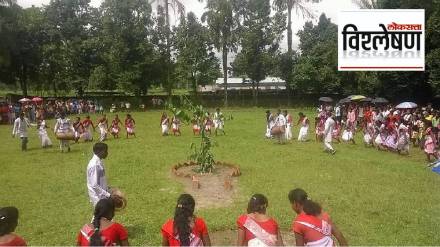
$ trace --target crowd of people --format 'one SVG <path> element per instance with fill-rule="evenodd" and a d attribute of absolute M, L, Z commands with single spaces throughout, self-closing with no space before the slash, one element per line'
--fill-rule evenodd
<path fill-rule="evenodd" d="M 94 132 L 98 129 L 99 133 L 99 141 L 103 142 L 108 138 L 108 134 L 111 134 L 114 138 L 118 138 L 121 131 L 121 126 L 124 126 L 126 131 L 126 139 L 130 136 L 136 136 L 135 131 L 135 121 L 131 115 L 132 114 L 127 114 L 123 124 L 117 113 L 109 126 L 109 119 L 108 121 L 106 114 L 101 115 L 95 125 L 88 114 L 83 120 L 78 115 L 72 123 L 65 112 L 61 112 L 56 120 L 56 121 L 53 131 L 56 137 L 59 141 L 59 147 L 61 152 L 70 152 L 70 144 L 72 140 L 76 143 L 81 141 L 88 142 L 93 141 Z M 21 151 L 27 151 L 28 135 L 28 128 L 35 127 L 41 142 L 42 148 L 48 148 L 52 146 L 52 142 L 48 134 L 48 129 L 50 129 L 43 116 L 39 116 L 36 123 L 33 123 L 26 117 L 25 112 L 21 112 L 19 116 L 13 123 L 12 136 L 21 138 Z"/>
<path fill-rule="evenodd" d="M 438 148 L 440 144 L 440 111 L 433 109 L 430 104 L 425 107 L 413 107 L 405 109 L 393 107 L 392 105 L 375 105 L 373 104 L 352 102 L 347 104 L 338 104 L 334 106 L 327 104 L 323 104 L 318 108 L 314 123 L 315 141 L 324 143 L 325 150 L 332 154 L 336 152 L 332 145 L 332 141 L 356 144 L 355 135 L 361 135 L 364 145 L 377 148 L 379 150 L 394 152 L 401 154 L 409 154 L 411 146 L 422 149 L 426 155 L 426 159 L 431 167 L 436 165 L 440 157 Z M 272 114 L 269 110 L 266 113 L 266 138 L 277 138 L 281 143 L 292 139 L 293 118 L 287 111 L 278 110 L 276 115 Z M 308 136 L 310 121 L 301 111 L 296 126 L 300 126 L 298 133 L 298 141 L 309 141 Z"/>
<path fill-rule="evenodd" d="M 216 136 L 219 134 L 225 135 L 226 133 L 224 129 L 225 118 L 223 114 L 218 107 L 213 115 L 208 112 L 205 116 L 200 116 L 194 115 L 191 120 L 191 124 L 193 135 L 200 135 L 202 131 L 207 134 L 211 135 L 213 129 Z M 169 118 L 166 112 L 163 112 L 161 116 L 160 122 L 161 132 L 164 137 L 170 134 L 170 128 L 174 136 L 181 136 L 181 128 L 182 122 L 178 115 L 173 114 L 172 118 Z"/>
<path fill-rule="evenodd" d="M 77 246 L 111 246 L 115 245 L 128 246 L 130 233 L 122 224 L 114 221 L 115 211 L 118 207 L 121 194 L 118 189 L 109 187 L 107 182 L 104 161 L 108 156 L 108 147 L 105 143 L 99 142 L 92 147 L 94 154 L 87 167 L 87 188 L 90 202 L 94 205 L 94 212 L 91 223 L 86 223 L 79 231 L 76 242 Z M 308 194 L 299 187 L 290 191 L 287 196 L 293 210 L 297 215 L 293 221 L 291 230 L 295 237 L 297 246 L 334 246 L 333 237 L 335 237 L 341 246 L 348 246 L 347 241 L 336 225 L 318 203 L 309 199 Z M 161 228 L 163 246 L 212 246 L 206 221 L 194 214 L 196 200 L 189 194 L 180 194 L 175 207 L 174 216 L 164 222 Z M 269 203 L 267 198 L 261 194 L 253 194 L 249 201 L 246 214 L 238 216 L 236 223 L 237 231 L 236 246 L 283 246 L 284 244 L 277 221 L 266 213 Z M 26 245 L 25 239 L 14 233 L 18 223 L 18 209 L 14 207 L 0 208 L 0 246 L 21 246 Z"/>

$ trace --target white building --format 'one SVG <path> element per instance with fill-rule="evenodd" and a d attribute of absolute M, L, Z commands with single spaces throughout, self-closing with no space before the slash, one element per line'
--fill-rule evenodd
<path fill-rule="evenodd" d="M 266 77 L 265 79 L 259 82 L 259 91 L 269 91 L 273 90 L 275 91 L 282 90 L 286 90 L 286 82 L 280 78 L 276 77 Z M 252 90 L 252 84 L 249 78 L 230 77 L 232 78 L 228 78 L 227 84 L 228 86 L 228 90 Z M 199 86 L 199 92 L 215 92 L 219 90 L 224 90 L 224 83 L 223 78 L 218 78 L 215 83 L 215 85 L 207 85 L 204 87 Z"/>

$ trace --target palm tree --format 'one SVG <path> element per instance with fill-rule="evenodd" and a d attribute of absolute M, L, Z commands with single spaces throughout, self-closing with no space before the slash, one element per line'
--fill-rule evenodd
<path fill-rule="evenodd" d="M 208 9 L 201 17 L 202 22 L 206 22 L 209 28 L 212 40 L 216 49 L 222 52 L 222 66 L 223 72 L 224 94 L 224 105 L 227 106 L 228 104 L 227 82 L 228 72 L 228 52 L 235 48 L 235 43 L 233 35 L 233 31 L 235 27 L 235 24 L 233 14 L 233 0 L 206 0 L 207 2 L 206 8 Z"/>
<path fill-rule="evenodd" d="M 292 10 L 295 9 L 297 10 L 297 13 L 300 13 L 305 17 L 309 18 L 314 16 L 312 12 L 305 4 L 307 2 L 312 2 L 316 3 L 322 1 L 320 0 L 274 0 L 273 4 L 276 11 L 283 12 L 287 10 L 287 32 L 288 52 L 291 53 L 292 51 L 292 21 L 291 23 Z"/>

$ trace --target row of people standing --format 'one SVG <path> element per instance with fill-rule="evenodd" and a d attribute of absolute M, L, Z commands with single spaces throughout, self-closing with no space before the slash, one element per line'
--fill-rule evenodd
<path fill-rule="evenodd" d="M 276 115 L 272 114 L 269 109 L 266 112 L 266 130 L 265 137 L 268 138 L 273 138 L 273 137 L 277 138 L 279 143 L 283 143 L 287 140 L 288 141 L 293 138 L 293 117 L 289 114 L 287 110 L 282 111 L 278 110 Z M 299 118 L 296 126 L 301 126 L 299 130 L 298 137 L 298 141 L 307 141 L 308 139 L 309 120 L 303 112 L 298 113 Z"/>
<path fill-rule="evenodd" d="M 218 107 L 213 115 L 208 112 L 205 116 L 200 116 L 194 115 L 191 120 L 191 124 L 193 135 L 199 135 L 204 127 L 204 132 L 211 135 L 213 127 L 215 135 L 221 134 L 225 135 L 226 133 L 224 129 L 225 117 Z M 172 118 L 169 118 L 166 112 L 163 112 L 161 116 L 160 122 L 161 132 L 163 136 L 169 135 L 170 128 L 174 136 L 181 136 L 181 128 L 182 122 L 180 118 L 175 114 L 173 114 Z"/>

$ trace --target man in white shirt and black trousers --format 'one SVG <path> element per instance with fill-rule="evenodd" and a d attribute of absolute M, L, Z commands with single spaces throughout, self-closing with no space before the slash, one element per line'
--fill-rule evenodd
<path fill-rule="evenodd" d="M 17 134 L 21 139 L 21 145 L 22 151 L 27 151 L 28 136 L 27 129 L 30 125 L 29 120 L 26 118 L 25 117 L 24 112 L 21 112 L 19 118 L 17 118 L 14 122 L 13 130 L 12 133 L 12 137 L 15 137 Z"/>
<path fill-rule="evenodd" d="M 87 168 L 87 185 L 90 202 L 95 206 L 99 200 L 111 197 L 111 191 L 107 184 L 107 180 L 105 174 L 105 169 L 103 160 L 108 156 L 108 148 L 107 144 L 98 142 L 93 147 L 93 152 L 94 154 L 92 158 L 89 162 Z"/>

